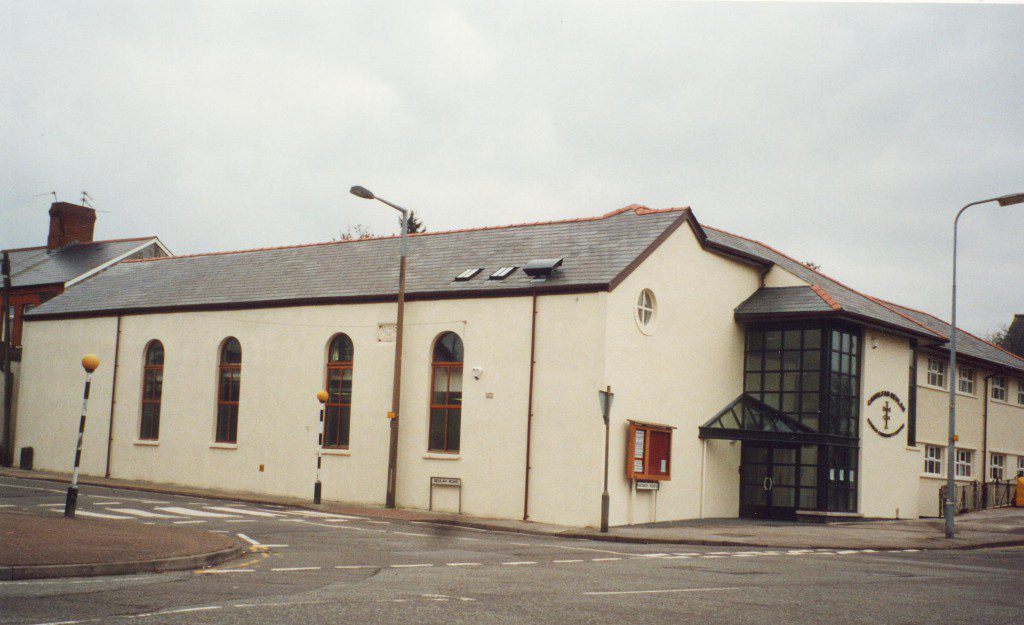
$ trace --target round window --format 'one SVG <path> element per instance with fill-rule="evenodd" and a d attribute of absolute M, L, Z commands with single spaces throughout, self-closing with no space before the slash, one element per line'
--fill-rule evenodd
<path fill-rule="evenodd" d="M 635 318 L 638 326 L 641 331 L 646 334 L 650 334 L 653 330 L 657 315 L 657 310 L 656 299 L 653 293 L 650 289 L 645 289 L 640 292 L 638 298 L 635 313 Z"/>

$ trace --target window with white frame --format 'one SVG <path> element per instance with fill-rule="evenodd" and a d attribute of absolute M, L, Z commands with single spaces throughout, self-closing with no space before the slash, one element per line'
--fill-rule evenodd
<path fill-rule="evenodd" d="M 940 360 L 928 358 L 927 382 L 929 385 L 938 387 L 945 388 L 946 384 L 946 363 Z"/>
<path fill-rule="evenodd" d="M 991 396 L 993 400 L 1006 401 L 1007 397 L 1006 380 L 1005 376 L 994 376 L 992 379 Z"/>
<path fill-rule="evenodd" d="M 1004 479 L 1005 467 L 1005 454 L 990 453 L 990 478 L 996 481 L 1000 481 Z"/>
<path fill-rule="evenodd" d="M 1017 399 L 1017 403 L 1024 406 L 1024 378 L 1017 380 L 1018 388 Z"/>
<path fill-rule="evenodd" d="M 956 451 L 955 473 L 956 477 L 968 478 L 972 477 L 973 451 L 960 449 Z"/>
<path fill-rule="evenodd" d="M 1024 477 L 1024 456 L 1018 456 L 1017 461 L 1017 466 L 1016 477 Z"/>
<path fill-rule="evenodd" d="M 942 475 L 942 459 L 944 448 L 939 446 L 926 445 L 924 457 L 924 473 L 932 475 Z"/>
<path fill-rule="evenodd" d="M 958 385 L 958 391 L 961 393 L 973 395 L 975 387 L 975 379 L 976 375 L 974 369 L 969 367 L 958 367 L 958 374 L 959 378 Z"/>

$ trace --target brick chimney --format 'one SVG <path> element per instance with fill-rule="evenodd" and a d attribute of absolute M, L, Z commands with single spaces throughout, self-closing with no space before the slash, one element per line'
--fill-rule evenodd
<path fill-rule="evenodd" d="M 47 246 L 50 250 L 61 248 L 72 243 L 87 243 L 93 241 L 94 226 L 96 219 L 96 212 L 91 208 L 64 202 L 54 202 L 49 209 L 50 225 Z"/>

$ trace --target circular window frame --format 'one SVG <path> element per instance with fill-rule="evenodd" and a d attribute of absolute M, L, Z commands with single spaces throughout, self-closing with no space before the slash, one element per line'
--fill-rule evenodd
<path fill-rule="evenodd" d="M 657 298 L 653 291 L 648 288 L 644 288 L 639 293 L 634 303 L 634 320 L 639 330 L 643 335 L 652 335 L 656 327 L 658 316 L 658 303 Z M 642 316 L 642 311 L 648 310 L 643 306 L 643 299 L 646 294 L 650 303 L 650 318 L 645 324 Z"/>

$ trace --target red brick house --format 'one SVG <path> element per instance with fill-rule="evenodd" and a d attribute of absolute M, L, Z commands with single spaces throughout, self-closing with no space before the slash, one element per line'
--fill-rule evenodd
<path fill-rule="evenodd" d="M 17 348 L 21 343 L 22 318 L 25 312 L 61 293 L 66 289 L 116 263 L 126 259 L 148 258 L 172 255 L 156 236 L 94 241 L 93 237 L 96 213 L 92 208 L 64 202 L 55 202 L 49 209 L 49 230 L 46 246 L 3 250 L 10 254 L 12 287 L 10 295 L 10 306 L 6 312 L 12 319 L 12 345 Z"/>

